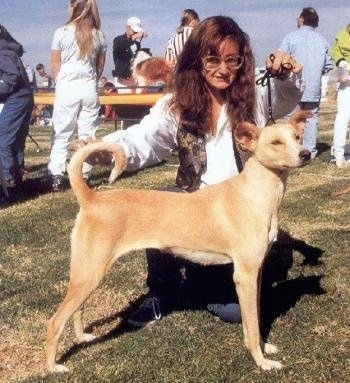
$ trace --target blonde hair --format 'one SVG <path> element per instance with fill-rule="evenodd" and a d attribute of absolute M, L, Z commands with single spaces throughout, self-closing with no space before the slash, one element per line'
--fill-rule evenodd
<path fill-rule="evenodd" d="M 75 24 L 75 35 L 79 49 L 78 59 L 86 59 L 92 56 L 96 49 L 101 44 L 97 32 L 100 28 L 101 24 L 96 0 L 70 0 L 70 4 L 72 8 L 72 14 L 70 19 L 66 24 Z"/>

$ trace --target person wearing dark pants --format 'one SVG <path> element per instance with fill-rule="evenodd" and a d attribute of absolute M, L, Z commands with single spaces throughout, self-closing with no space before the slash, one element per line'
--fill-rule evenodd
<path fill-rule="evenodd" d="M 128 319 L 128 323 L 133 326 L 138 327 L 146 325 L 155 319 L 160 319 L 162 315 L 166 315 L 175 310 L 197 309 L 199 310 L 208 309 L 214 312 L 218 311 L 218 307 L 221 307 L 220 314 L 222 319 L 233 322 L 240 321 L 240 311 L 237 303 L 238 299 L 233 282 L 233 264 L 207 266 L 191 262 L 179 257 L 161 251 L 157 249 L 147 249 L 146 253 L 147 267 L 148 265 L 147 285 L 149 288 L 149 296 L 142 303 L 140 307 L 132 312 Z M 179 188 L 170 186 L 163 190 L 174 192 L 184 192 Z"/>
<path fill-rule="evenodd" d="M 8 194 L 9 200 L 15 200 L 22 187 L 22 182 L 24 171 L 24 155 L 25 143 L 28 133 L 31 114 L 34 105 L 33 92 L 28 79 L 25 68 L 20 58 L 24 51 L 22 45 L 17 42 L 4 27 L 0 25 L 0 102 L 3 106 L 0 115 L 0 157 L 2 166 L 2 170 Z M 6 202 L 4 195 L 1 200 Z"/>
<path fill-rule="evenodd" d="M 190 192 L 216 184 L 239 174 L 244 165 L 244 154 L 237 148 L 232 134 L 239 121 L 253 121 L 259 126 L 264 126 L 269 118 L 268 89 L 256 83 L 254 60 L 248 35 L 228 16 L 214 16 L 201 21 L 190 34 L 175 67 L 173 91 L 157 101 L 148 114 L 138 124 L 103 137 L 104 141 L 117 142 L 124 152 L 126 160 L 126 171 L 134 171 L 161 162 L 173 150 L 177 150 L 179 161 L 175 185 L 183 192 Z M 197 265 L 151 249 L 147 251 L 149 292 L 140 305 L 129 313 L 128 323 L 139 328 L 158 319 L 163 315 L 177 308 L 205 308 L 226 321 L 236 322 L 240 320 L 240 309 L 235 300 L 232 265 L 217 266 L 207 265 Z M 294 109 L 302 96 L 301 67 L 289 53 L 278 51 L 268 56 L 266 64 L 275 77 L 271 78 L 271 107 L 274 111 L 274 117 L 282 117 Z M 289 73 L 280 73 L 286 68 Z M 197 228 L 192 227 L 193 235 Z"/>

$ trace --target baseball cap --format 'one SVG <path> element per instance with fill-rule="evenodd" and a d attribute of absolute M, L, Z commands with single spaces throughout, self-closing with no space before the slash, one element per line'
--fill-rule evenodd
<path fill-rule="evenodd" d="M 141 26 L 141 20 L 139 18 L 135 17 L 131 17 L 127 20 L 127 24 L 126 25 L 130 27 L 133 31 L 137 33 L 139 32 L 143 32 L 143 28 Z"/>

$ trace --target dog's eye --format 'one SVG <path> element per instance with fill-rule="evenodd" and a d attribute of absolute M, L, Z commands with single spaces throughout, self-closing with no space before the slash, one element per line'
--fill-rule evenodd
<path fill-rule="evenodd" d="M 273 142 L 272 140 L 272 145 L 281 145 L 282 143 L 282 142 L 278 140 L 274 140 Z"/>
<path fill-rule="evenodd" d="M 296 135 L 295 138 L 298 142 L 300 140 L 300 136 L 298 135 Z"/>

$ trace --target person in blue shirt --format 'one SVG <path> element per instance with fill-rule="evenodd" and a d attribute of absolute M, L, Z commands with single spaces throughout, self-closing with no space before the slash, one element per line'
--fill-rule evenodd
<path fill-rule="evenodd" d="M 317 138 L 318 130 L 319 108 L 321 96 L 322 82 L 322 75 L 332 69 L 333 65 L 330 53 L 330 45 L 322 35 L 315 31 L 319 24 L 319 17 L 315 9 L 311 7 L 303 8 L 297 20 L 298 29 L 288 34 L 283 38 L 280 49 L 291 54 L 297 61 L 303 65 L 303 78 L 305 81 L 305 89 L 297 109 L 310 110 L 313 112 L 313 116 L 306 121 L 303 144 L 312 154 L 312 158 L 315 158 L 317 154 Z"/>

